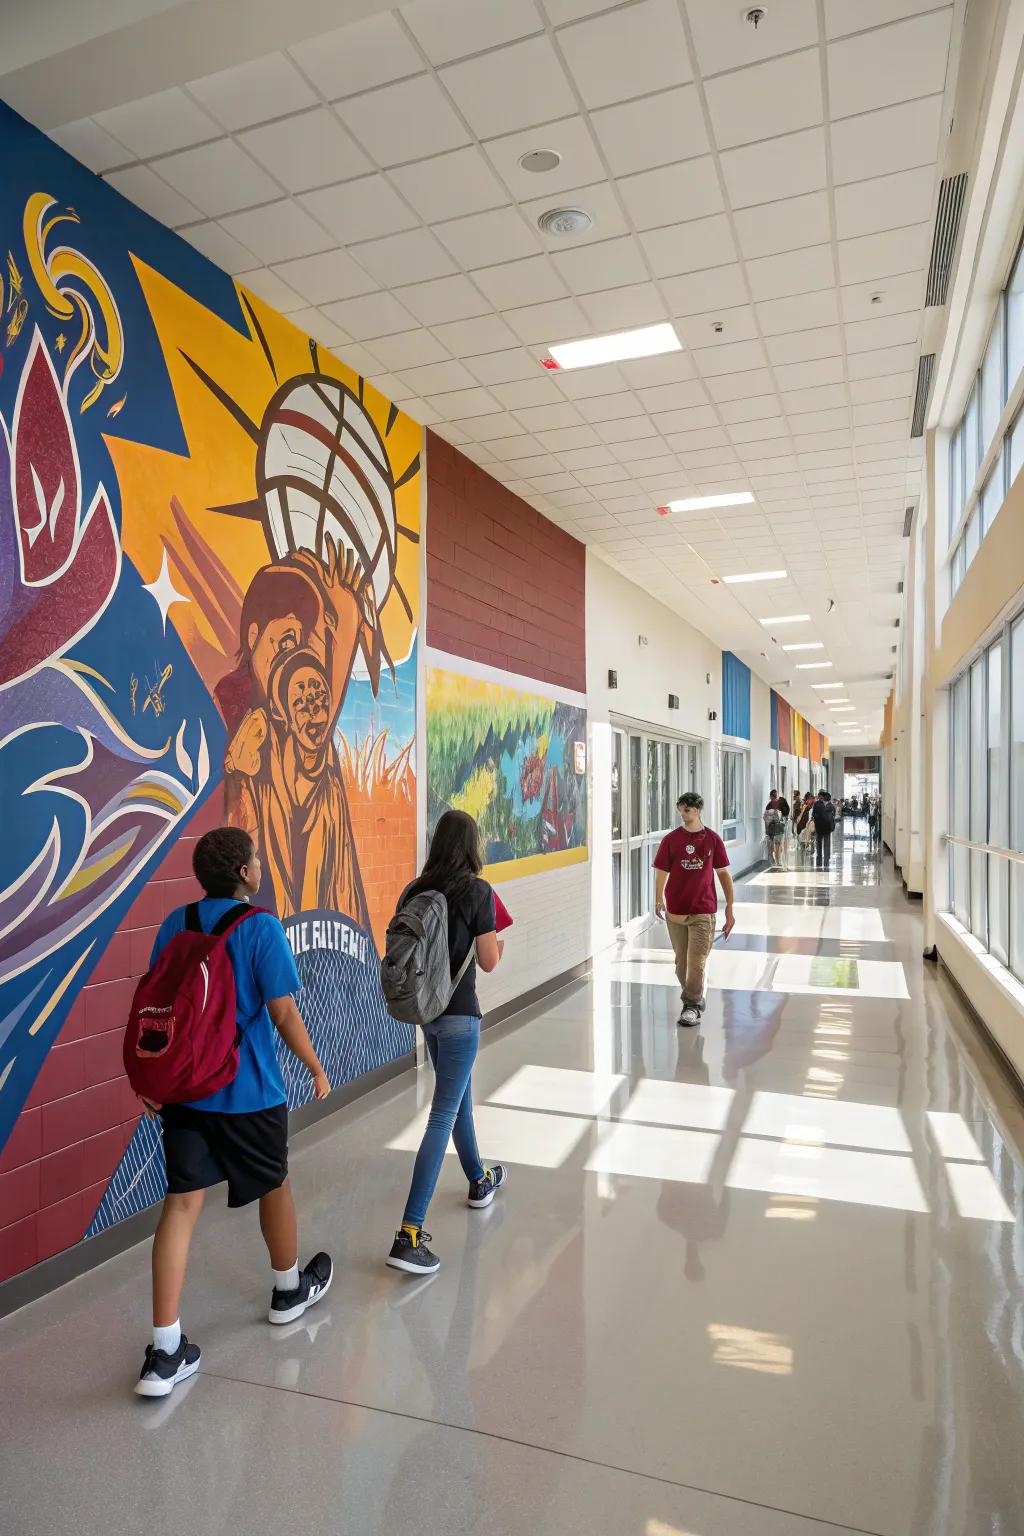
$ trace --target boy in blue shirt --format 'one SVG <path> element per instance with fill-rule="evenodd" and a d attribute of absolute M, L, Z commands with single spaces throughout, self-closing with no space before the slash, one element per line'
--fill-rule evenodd
<path fill-rule="evenodd" d="M 226 1180 L 231 1208 L 259 1201 L 260 1226 L 270 1257 L 274 1283 L 268 1320 L 276 1325 L 291 1322 L 326 1294 L 334 1272 L 331 1257 L 321 1252 L 298 1271 L 296 1214 L 288 1176 L 288 1114 L 285 1088 L 277 1056 L 275 1030 L 312 1076 L 317 1100 L 325 1098 L 331 1090 L 293 997 L 301 985 L 290 946 L 278 918 L 258 912 L 242 921 L 227 937 L 226 946 L 235 979 L 240 1063 L 234 1080 L 214 1094 L 192 1104 L 163 1106 L 143 1100 L 147 1114 L 162 1117 L 168 1191 L 152 1247 L 153 1335 L 135 1391 L 143 1397 L 162 1397 L 199 1369 L 201 1351 L 181 1333 L 179 1310 L 192 1233 L 208 1188 Z M 239 828 L 223 827 L 207 833 L 196 843 L 193 872 L 206 894 L 197 904 L 200 927 L 207 933 L 239 902 L 249 902 L 261 887 L 261 863 L 250 836 Z M 168 942 L 185 929 L 187 908 L 178 909 L 165 920 L 156 937 L 151 965 Z"/>

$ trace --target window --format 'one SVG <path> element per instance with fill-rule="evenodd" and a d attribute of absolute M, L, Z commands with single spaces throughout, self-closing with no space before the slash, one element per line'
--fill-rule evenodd
<path fill-rule="evenodd" d="M 979 392 L 977 382 L 970 394 L 964 417 L 964 495 L 967 495 L 974 484 L 980 459 L 979 442 Z"/>
<path fill-rule="evenodd" d="M 1024 615 L 1013 625 L 1010 636 L 1011 701 L 1010 708 L 1010 789 L 1009 796 L 1010 848 L 1024 853 Z M 1011 869 L 1010 934 L 1010 968 L 1018 978 L 1024 980 L 1024 865 L 1013 861 Z"/>
<path fill-rule="evenodd" d="M 969 838 L 970 794 L 970 676 L 966 673 L 953 687 L 951 697 L 951 714 L 950 745 L 951 749 L 950 784 L 951 791 L 950 830 L 955 837 Z M 967 928 L 970 923 L 969 850 L 959 845 L 952 845 L 950 862 L 951 874 L 951 904 L 956 917 Z"/>
<path fill-rule="evenodd" d="M 1007 393 L 1011 393 L 1024 366 L 1024 249 L 1017 256 L 1006 292 L 1006 318 L 1007 362 L 1006 379 Z"/>
<path fill-rule="evenodd" d="M 964 505 L 963 438 L 963 426 L 962 422 L 953 435 L 950 444 L 949 485 L 949 502 L 950 518 L 949 531 L 951 538 L 959 523 Z"/>
<path fill-rule="evenodd" d="M 629 790 L 630 820 L 629 827 L 631 838 L 642 834 L 643 817 L 642 780 L 642 737 L 635 735 L 630 735 L 629 742 L 630 773 Z"/>
<path fill-rule="evenodd" d="M 1009 436 L 1009 461 L 1007 483 L 1010 487 L 1024 463 L 1024 411 L 1016 418 L 1011 428 Z"/>
<path fill-rule="evenodd" d="M 981 452 L 985 452 L 994 439 L 1005 400 L 1003 357 L 1003 323 L 1002 306 L 997 311 L 983 359 L 981 373 L 980 418 Z"/>
<path fill-rule="evenodd" d="M 1009 813 L 1005 767 L 1006 759 L 1005 747 L 1006 733 L 1002 706 L 1005 641 L 1001 639 L 988 653 L 987 765 L 988 803 L 987 842 L 994 847 L 1009 847 Z M 991 953 L 1005 965 L 1008 961 L 1009 861 L 991 855 L 988 860 L 988 946 Z"/>
<path fill-rule="evenodd" d="M 744 835 L 746 790 L 746 772 L 747 754 L 742 751 L 723 748 L 721 754 L 722 790 L 722 824 L 721 835 L 726 842 L 742 840 Z"/>
<path fill-rule="evenodd" d="M 616 729 L 613 733 L 612 744 L 611 785 L 611 836 L 614 843 L 622 840 L 622 803 L 623 733 Z"/>
<path fill-rule="evenodd" d="M 1004 497 L 1003 478 L 1003 462 L 1001 457 L 990 474 L 983 490 L 981 501 L 981 538 L 985 536 L 990 529 Z"/>
<path fill-rule="evenodd" d="M 970 840 L 982 843 L 986 841 L 988 814 L 987 657 L 982 655 L 973 665 L 970 674 Z M 970 852 L 970 927 L 975 936 L 986 946 L 988 937 L 987 912 L 987 854 L 973 848 Z"/>
<path fill-rule="evenodd" d="M 611 833 L 612 919 L 617 929 L 634 920 L 649 918 L 653 908 L 653 858 L 663 837 L 676 822 L 675 801 L 686 789 L 698 789 L 699 746 L 695 743 L 677 741 L 621 726 L 613 726 L 611 750 Z"/>

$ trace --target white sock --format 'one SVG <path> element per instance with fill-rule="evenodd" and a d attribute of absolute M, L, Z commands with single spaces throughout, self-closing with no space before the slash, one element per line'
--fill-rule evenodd
<path fill-rule="evenodd" d="M 296 1263 L 286 1270 L 272 1270 L 275 1287 L 280 1291 L 289 1292 L 297 1289 L 299 1282 L 299 1271 Z"/>
<path fill-rule="evenodd" d="M 153 1325 L 153 1347 L 168 1354 L 173 1355 L 179 1347 L 181 1339 L 180 1318 L 171 1325 L 160 1327 Z"/>

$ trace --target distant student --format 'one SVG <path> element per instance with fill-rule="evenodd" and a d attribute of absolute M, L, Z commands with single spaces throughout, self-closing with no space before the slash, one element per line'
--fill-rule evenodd
<path fill-rule="evenodd" d="M 702 823 L 703 798 L 695 792 L 686 792 L 676 802 L 683 825 L 665 836 L 653 861 L 656 874 L 656 913 L 666 919 L 676 961 L 676 972 L 682 992 L 682 1009 L 678 1022 L 686 1028 L 698 1025 L 705 1007 L 705 976 L 717 920 L 716 874 L 721 885 L 726 904 L 723 934 L 726 940 L 735 926 L 733 882 L 728 870 L 729 857 L 721 837 Z"/>
<path fill-rule="evenodd" d="M 181 1332 L 180 1303 L 193 1230 L 208 1188 L 227 1181 L 229 1208 L 259 1202 L 260 1229 L 269 1252 L 273 1283 L 268 1322 L 288 1324 L 327 1294 L 333 1275 L 332 1259 L 321 1252 L 298 1270 L 296 1213 L 288 1176 L 288 1112 L 274 1029 L 311 1075 L 316 1099 L 326 1098 L 331 1088 L 293 998 L 301 984 L 282 924 L 271 913 L 243 911 L 262 884 L 261 861 L 247 832 L 227 826 L 203 835 L 193 852 L 193 871 L 206 897 L 171 914 L 161 926 L 154 945 L 151 969 L 171 941 L 188 930 L 210 934 L 227 920 L 226 948 L 235 984 L 239 1058 L 237 1073 L 220 1091 L 191 1103 L 160 1104 L 144 1098 L 147 1114 L 162 1119 L 168 1190 L 152 1248 L 153 1335 L 135 1391 L 143 1397 L 163 1397 L 200 1368 L 201 1349 Z"/>
<path fill-rule="evenodd" d="M 835 805 L 831 798 L 827 789 L 821 789 L 812 807 L 811 816 L 815 832 L 816 848 L 815 867 L 820 868 L 827 868 L 831 861 L 831 840 L 836 824 L 836 814 Z"/>

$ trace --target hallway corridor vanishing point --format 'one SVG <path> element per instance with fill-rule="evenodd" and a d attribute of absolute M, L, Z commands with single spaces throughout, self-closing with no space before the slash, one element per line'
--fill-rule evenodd
<path fill-rule="evenodd" d="M 836 1528 L 885 1536 L 978 1536 L 1023 1530 L 1021 1287 L 1024 1181 L 997 1125 L 1017 1126 L 1013 1103 L 991 1104 L 957 1034 L 964 1007 L 945 975 L 922 962 L 920 916 L 863 838 L 844 839 L 828 874 L 758 872 L 738 885 L 736 933 L 713 950 L 708 1011 L 701 1031 L 676 1029 L 677 993 L 665 931 L 654 925 L 633 947 L 601 956 L 592 975 L 486 1037 L 475 1078 L 481 1148 L 512 1168 L 508 1197 L 482 1215 L 467 1213 L 455 1159 L 448 1162 L 429 1221 L 444 1266 L 436 1278 L 406 1282 L 382 1267 L 431 1085 L 382 1090 L 298 1142 L 292 1159 L 306 1250 L 333 1250 L 338 1278 L 325 1306 L 289 1330 L 262 1326 L 268 1279 L 255 1214 L 230 1215 L 214 1197 L 198 1233 L 183 1319 L 204 1345 L 204 1371 L 162 1404 L 142 1404 L 128 1391 L 148 1322 L 147 1247 L 136 1248 L 0 1324 L 0 1369 L 7 1411 L 0 1468 L 7 1529 L 22 1536 L 86 1536 L 171 1530 L 267 1536 L 297 1527 L 378 1536 L 418 1530 L 512 1536 L 823 1536 Z"/>

